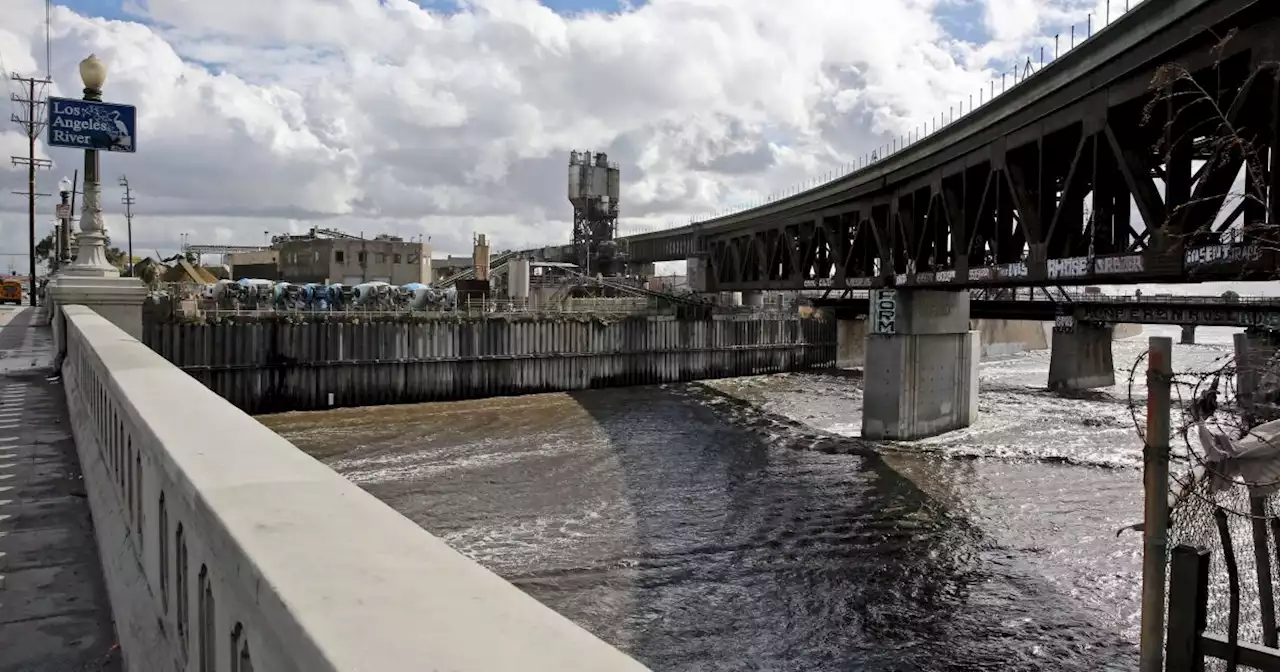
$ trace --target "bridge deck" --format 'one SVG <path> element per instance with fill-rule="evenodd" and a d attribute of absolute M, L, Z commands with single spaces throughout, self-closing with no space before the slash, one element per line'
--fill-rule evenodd
<path fill-rule="evenodd" d="M 37 325 L 35 309 L 7 308 L 0 311 L 0 672 L 118 670 L 119 666 L 115 635 L 90 515 L 61 386 L 47 381 L 53 350 L 51 330 Z"/>

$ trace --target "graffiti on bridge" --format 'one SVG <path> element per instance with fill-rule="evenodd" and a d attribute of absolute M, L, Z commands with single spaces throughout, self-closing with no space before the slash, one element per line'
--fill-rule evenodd
<path fill-rule="evenodd" d="M 1234 327 L 1280 327 L 1280 312 L 1275 309 L 1255 310 L 1227 307 L 1128 306 L 1107 305 L 1084 305 L 1076 311 L 1080 321 L 1091 322 L 1193 325 Z"/>

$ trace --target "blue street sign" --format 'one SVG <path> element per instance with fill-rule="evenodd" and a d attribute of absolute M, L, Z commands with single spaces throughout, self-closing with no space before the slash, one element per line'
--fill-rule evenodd
<path fill-rule="evenodd" d="M 48 142 L 49 146 L 117 152 L 135 153 L 136 139 L 136 110 L 135 106 L 55 97 L 48 97 Z"/>

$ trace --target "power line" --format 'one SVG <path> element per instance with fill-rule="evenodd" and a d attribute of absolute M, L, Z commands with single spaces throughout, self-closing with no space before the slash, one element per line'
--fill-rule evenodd
<path fill-rule="evenodd" d="M 11 120 L 21 126 L 28 139 L 28 152 L 26 156 L 11 156 L 12 166 L 27 166 L 28 178 L 27 190 L 12 193 L 27 196 L 29 219 L 29 241 L 28 252 L 30 268 L 30 284 L 29 299 L 31 307 L 36 305 L 36 201 L 38 197 L 51 195 L 36 192 L 36 171 L 52 167 L 52 161 L 36 158 L 36 142 L 45 126 L 45 89 L 52 81 L 48 78 L 23 77 L 14 72 L 10 79 L 19 86 L 19 92 L 11 93 L 10 98 L 17 107 L 17 111 L 11 115 Z"/>
<path fill-rule="evenodd" d="M 127 244 L 128 274 L 130 278 L 134 276 L 132 242 L 132 205 L 136 204 L 136 200 L 131 193 L 131 186 L 126 175 L 122 175 L 119 179 L 119 183 L 125 190 L 125 194 L 120 201 L 126 208 L 127 232 Z"/>

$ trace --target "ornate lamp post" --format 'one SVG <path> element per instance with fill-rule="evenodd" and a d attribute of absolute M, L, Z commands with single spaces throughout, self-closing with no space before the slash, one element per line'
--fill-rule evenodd
<path fill-rule="evenodd" d="M 84 155 L 84 196 L 75 261 L 68 270 L 77 275 L 89 275 L 99 277 L 119 277 L 119 271 L 107 261 L 105 247 L 106 235 L 101 212 L 98 150 L 86 149 Z M 79 63 L 79 73 L 84 85 L 83 100 L 102 102 L 102 88 L 107 76 L 107 68 L 95 55 L 91 55 Z"/>
<path fill-rule="evenodd" d="M 59 182 L 60 209 L 54 242 L 55 246 L 52 257 L 54 269 L 59 269 L 70 260 L 67 255 L 69 237 L 71 233 L 71 211 L 70 199 L 74 186 L 70 179 L 63 177 Z"/>

